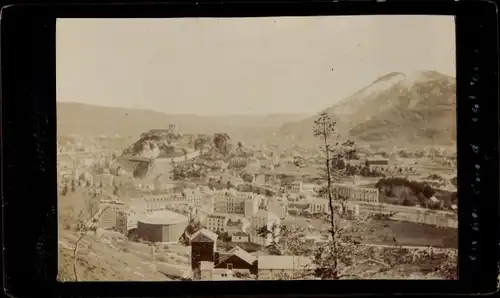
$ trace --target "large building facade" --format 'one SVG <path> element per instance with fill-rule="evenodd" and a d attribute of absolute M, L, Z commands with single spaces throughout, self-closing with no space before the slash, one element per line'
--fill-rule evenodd
<path fill-rule="evenodd" d="M 234 190 L 228 191 L 219 191 L 215 193 L 208 203 L 212 205 L 211 210 L 212 212 L 221 213 L 228 213 L 244 215 L 246 217 L 250 217 L 258 211 L 258 207 L 260 202 L 259 197 L 254 195 L 253 193 L 242 192 L 232 191 Z"/>
<path fill-rule="evenodd" d="M 342 199 L 349 201 L 370 202 L 379 202 L 379 190 L 376 188 L 371 188 L 354 185 L 344 184 L 335 184 L 332 186 L 332 190 L 335 196 L 337 196 Z M 325 194 L 325 198 L 328 198 L 328 194 Z"/>
<path fill-rule="evenodd" d="M 169 211 L 156 211 L 145 215 L 138 219 L 137 234 L 138 232 L 139 237 L 147 241 L 165 243 L 177 242 L 184 232 L 185 229 L 188 224 L 188 218 L 180 214 Z"/>

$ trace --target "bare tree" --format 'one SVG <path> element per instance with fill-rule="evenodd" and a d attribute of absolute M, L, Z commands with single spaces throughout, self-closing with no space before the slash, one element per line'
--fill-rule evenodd
<path fill-rule="evenodd" d="M 321 148 L 324 153 L 324 168 L 319 169 L 322 173 L 324 178 L 326 179 L 327 185 L 325 192 L 328 197 L 329 202 L 331 231 L 332 238 L 335 238 L 334 201 L 338 201 L 340 197 L 333 188 L 334 181 L 338 180 L 344 170 L 334 166 L 337 165 L 335 164 L 347 154 L 352 154 L 354 142 L 349 140 L 342 143 L 340 141 L 340 136 L 336 130 L 336 122 L 334 122 L 326 112 L 322 112 L 315 121 L 313 129 L 314 136 L 319 138 L 322 143 Z"/>
<path fill-rule="evenodd" d="M 94 200 L 87 200 L 86 203 L 87 212 L 89 212 L 89 217 L 90 221 L 82 225 L 80 222 L 78 229 L 81 233 L 80 237 L 79 237 L 75 243 L 75 246 L 73 250 L 73 270 L 75 281 L 78 281 L 78 277 L 76 268 L 77 266 L 77 259 L 79 244 L 94 226 L 98 222 L 100 218 L 109 207 L 109 206 L 105 207 L 103 210 L 99 210 L 98 204 L 93 203 Z"/>
<path fill-rule="evenodd" d="M 310 277 L 310 278 L 331 279 L 335 280 L 347 278 L 369 278 L 369 275 L 365 274 L 358 268 L 375 263 L 378 268 L 385 269 L 389 267 L 386 263 L 371 257 L 368 251 L 370 247 L 362 244 L 362 238 L 358 236 L 363 230 L 362 225 L 371 219 L 371 215 L 366 215 L 360 218 L 336 212 L 334 205 L 339 202 L 345 211 L 347 198 L 343 196 L 334 188 L 334 184 L 340 177 L 345 175 L 346 167 L 338 166 L 341 160 L 354 153 L 354 142 L 349 140 L 341 142 L 335 126 L 336 124 L 327 113 L 321 113 L 316 120 L 313 127 L 314 136 L 318 137 L 322 142 L 321 148 L 324 153 L 324 167 L 320 168 L 327 185 L 324 194 L 328 197 L 329 213 L 319 217 L 329 224 L 329 239 L 324 243 L 319 242 L 311 245 L 302 239 L 311 231 L 307 229 L 292 227 L 282 227 L 280 237 L 272 245 L 281 253 L 311 257 L 315 268 L 312 270 L 305 268 L 292 276 L 283 276 L 282 279 L 292 279 Z M 346 223 L 342 225 L 341 219 L 346 219 Z"/>
<path fill-rule="evenodd" d="M 369 213 L 362 216 L 353 216 L 345 212 L 347 198 L 340 195 L 334 186 L 335 181 L 345 174 L 345 168 L 336 166 L 339 160 L 354 152 L 353 148 L 354 142 L 348 140 L 340 143 L 338 134 L 335 129 L 335 124 L 326 113 L 321 113 L 315 122 L 313 134 L 321 139 L 324 153 L 324 168 L 320 169 L 327 184 L 326 188 L 323 192 L 328 199 L 330 213 L 318 216 L 329 224 L 329 239 L 325 242 L 318 241 L 313 245 L 304 241 L 304 236 L 311 232 L 307 229 L 294 227 L 281 227 L 280 237 L 273 241 L 270 247 L 274 249 L 278 254 L 289 254 L 299 256 L 308 256 L 313 260 L 314 270 L 306 268 L 292 274 L 284 274 L 278 279 L 293 279 L 316 278 L 333 280 L 354 278 L 359 279 L 373 278 L 374 275 L 390 270 L 394 266 L 401 264 L 427 263 L 432 260 L 440 259 L 440 264 L 435 270 L 449 280 L 453 278 L 456 261 L 452 253 L 438 256 L 431 251 L 408 252 L 398 246 L 383 248 L 363 243 L 363 235 L 368 229 L 364 226 L 375 216 Z M 385 249 L 402 255 L 396 259 L 390 257 L 386 260 L 373 250 Z M 258 231 L 266 235 L 274 232 L 275 228 L 268 229 L 264 227 Z M 339 203 L 343 208 L 342 213 L 336 212 L 334 205 Z"/>

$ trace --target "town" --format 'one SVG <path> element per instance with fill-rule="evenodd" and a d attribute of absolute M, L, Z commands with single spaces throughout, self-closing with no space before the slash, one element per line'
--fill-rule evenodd
<path fill-rule="evenodd" d="M 457 129 L 455 23 L 453 16 L 366 15 L 362 16 L 336 16 L 127 19 L 58 19 L 57 96 L 58 281 L 178 281 L 399 279 L 410 280 L 458 280 L 458 226 Z"/>
<path fill-rule="evenodd" d="M 356 245 L 370 251 L 369 262 L 360 262 L 352 276 L 359 276 L 361 272 L 373 272 L 370 278 L 386 278 L 391 274 L 400 278 L 450 278 L 440 275 L 443 260 L 457 255 L 457 225 L 456 150 L 443 147 L 404 148 L 354 144 L 352 153 L 336 160 L 331 165 L 339 174 L 332 182 L 328 192 L 327 181 L 320 170 L 325 164 L 325 157 L 318 145 L 306 147 L 298 144 L 288 147 L 270 143 L 253 144 L 233 139 L 227 133 L 203 134 L 183 133 L 175 123 L 166 128 L 147 131 L 136 137 L 137 141 L 127 145 L 131 138 L 117 135 L 89 137 L 74 135 L 60 136 L 58 142 L 58 185 L 59 189 L 60 249 L 66 258 L 61 263 L 82 268 L 66 268 L 67 280 L 99 280 L 90 269 L 92 258 L 109 258 L 108 262 L 123 268 L 123 280 L 230 280 L 323 279 L 320 262 L 304 249 L 318 249 L 332 241 L 330 216 L 333 210 L 337 226 L 359 225 L 349 236 Z M 335 196 L 331 208 L 329 194 Z"/>

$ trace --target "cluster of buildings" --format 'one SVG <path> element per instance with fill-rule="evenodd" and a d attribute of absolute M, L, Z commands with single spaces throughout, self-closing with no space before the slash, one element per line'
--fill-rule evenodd
<path fill-rule="evenodd" d="M 281 199 L 275 199 L 269 200 L 261 196 L 246 192 L 239 192 L 232 189 L 228 190 L 216 191 L 205 200 L 204 213 L 201 219 L 203 225 L 209 230 L 213 232 L 226 233 L 230 236 L 238 233 L 240 243 L 244 238 L 249 242 L 261 245 L 268 245 L 275 240 L 274 236 L 270 234 L 265 236 L 258 233 L 257 229 L 264 227 L 270 228 L 280 224 L 280 220 L 288 217 L 288 205 L 286 201 Z M 263 204 L 267 210 L 263 210 L 259 208 L 264 199 L 267 204 Z M 231 220 L 236 218 L 238 220 Z"/>
<path fill-rule="evenodd" d="M 250 278 L 261 280 L 274 280 L 282 278 L 283 274 L 292 275 L 296 273 L 314 270 L 314 265 L 311 259 L 303 256 L 289 256 L 285 255 L 277 256 L 255 256 L 236 246 L 232 249 L 226 252 L 222 252 L 217 249 L 217 243 L 218 235 L 206 229 L 201 229 L 191 237 L 190 241 L 191 249 L 191 263 L 192 279 L 208 281 L 213 280 L 233 280 L 244 274 Z"/>

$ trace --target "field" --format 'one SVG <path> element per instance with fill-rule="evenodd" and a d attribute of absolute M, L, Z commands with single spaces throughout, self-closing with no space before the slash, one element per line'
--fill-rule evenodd
<path fill-rule="evenodd" d="M 394 238 L 397 245 L 416 246 L 426 246 L 431 245 L 435 247 L 454 248 L 458 248 L 458 230 L 450 228 L 439 228 L 434 226 L 410 222 L 387 220 L 371 220 L 371 221 L 359 227 L 366 231 L 356 234 L 363 237 L 363 242 L 370 244 L 379 244 L 390 245 L 394 244 Z M 284 223 L 289 222 L 304 227 L 313 227 L 319 231 L 326 231 L 330 228 L 328 223 L 319 219 L 308 219 L 298 216 L 286 220 Z"/>

